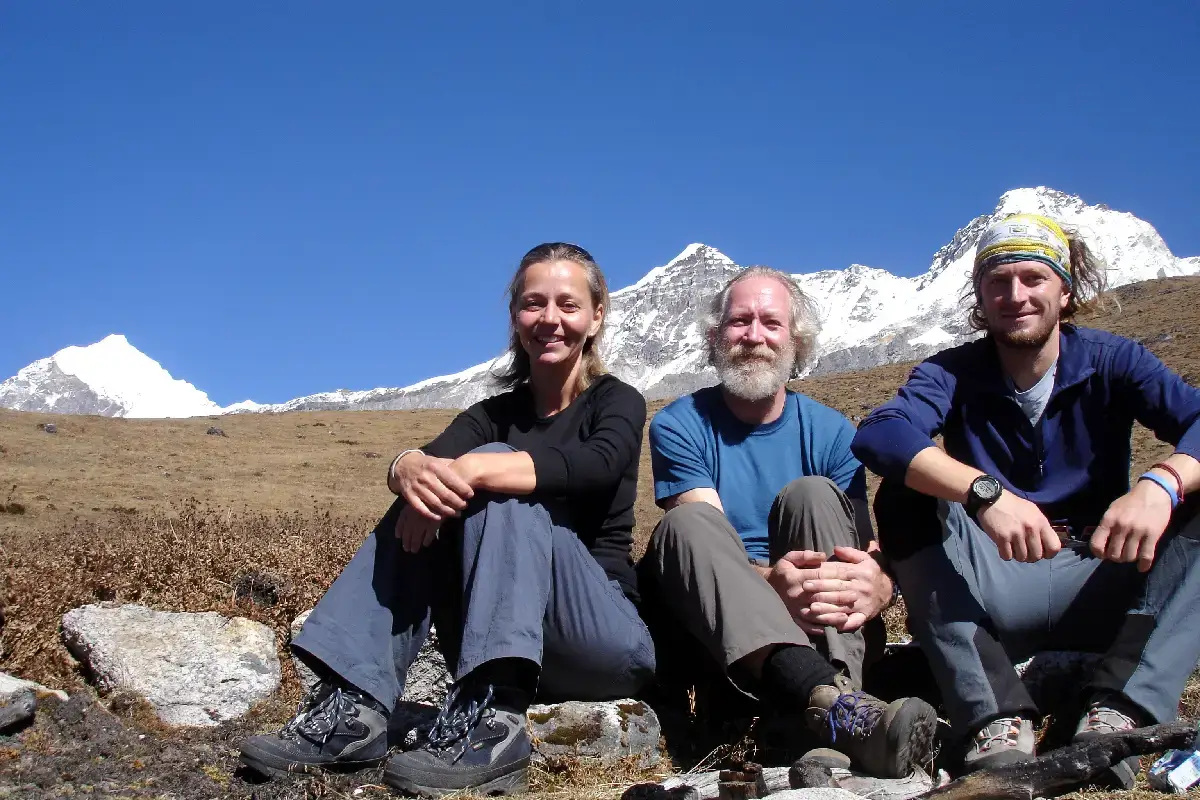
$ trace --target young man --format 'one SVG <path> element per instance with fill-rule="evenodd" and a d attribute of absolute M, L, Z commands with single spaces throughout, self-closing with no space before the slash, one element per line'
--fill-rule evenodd
<path fill-rule="evenodd" d="M 931 758 L 935 711 L 920 699 L 903 699 L 887 704 L 858 690 L 865 649 L 862 627 L 893 599 L 893 584 L 868 552 L 875 547 L 865 504 L 865 473 L 848 448 L 855 429 L 841 414 L 785 387 L 787 381 L 808 358 L 817 334 L 816 314 L 811 302 L 784 272 L 753 267 L 737 275 L 713 301 L 707 331 L 710 358 L 722 383 L 677 400 L 654 417 L 650 430 L 656 501 L 668 511 L 652 536 L 641 570 L 657 593 L 654 601 L 699 643 L 735 682 L 752 685 L 758 695 L 805 714 L 811 729 L 866 770 L 882 776 L 902 776 Z"/>
<path fill-rule="evenodd" d="M 951 726 L 963 743 L 965 770 L 1034 757 L 1033 721 L 1038 712 L 1011 665 L 1040 649 L 1091 651 L 1105 654 L 1088 687 L 1090 703 L 1077 728 L 1076 740 L 1173 718 L 1186 680 L 1200 656 L 1200 525 L 1196 520 L 1197 503 L 1183 499 L 1200 486 L 1200 395 L 1138 343 L 1110 334 L 1063 323 L 1103 295 L 1104 269 L 1077 235 L 1038 215 L 1014 215 L 987 228 L 978 245 L 973 274 L 975 302 L 970 320 L 986 337 L 942 352 L 917 366 L 896 397 L 863 420 L 852 448 L 865 465 L 885 478 L 875 502 L 882 547 L 904 592 L 911 630 L 925 651 L 944 693 Z M 1177 449 L 1129 486 L 1132 422 L 1138 421 Z M 1136 769 L 1136 760 L 1115 767 L 1108 780 L 1130 786 Z M 944 452 L 930 437 L 943 435 Z"/>

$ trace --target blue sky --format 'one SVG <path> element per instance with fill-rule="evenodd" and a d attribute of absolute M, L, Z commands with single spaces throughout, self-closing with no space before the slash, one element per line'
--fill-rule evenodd
<path fill-rule="evenodd" d="M 1200 3 L 1115 3 L 589 3 L 207 2 L 11 2 L 0 6 L 0 378 L 69 344 L 87 344 L 115 331 L 223 405 L 246 397 L 269 403 L 316 391 L 403 384 L 463 368 L 497 353 L 504 344 L 503 287 L 522 252 L 542 240 L 575 240 L 595 253 L 614 287 L 627 285 L 695 240 L 714 245 L 740 263 L 763 263 L 798 272 L 863 263 L 910 275 L 925 270 L 934 251 L 1009 188 L 1043 183 L 1151 220 L 1178 256 L 1200 255 Z"/>

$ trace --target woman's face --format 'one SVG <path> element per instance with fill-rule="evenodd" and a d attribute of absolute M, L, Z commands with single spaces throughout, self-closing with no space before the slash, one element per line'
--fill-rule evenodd
<path fill-rule="evenodd" d="M 526 269 L 514 321 L 520 342 L 535 368 L 570 363 L 578 360 L 588 339 L 596 334 L 603 320 L 604 308 L 593 304 L 585 269 L 571 260 L 535 263 Z"/>

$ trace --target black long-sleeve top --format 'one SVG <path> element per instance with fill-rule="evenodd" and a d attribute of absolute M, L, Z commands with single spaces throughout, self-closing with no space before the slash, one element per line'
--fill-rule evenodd
<path fill-rule="evenodd" d="M 535 466 L 536 488 L 530 499 L 543 503 L 555 522 L 575 532 L 607 574 L 635 602 L 638 598 L 631 551 L 638 468 L 647 405 L 639 392 L 611 375 L 600 376 L 565 409 L 550 417 L 538 417 L 529 385 L 480 401 L 457 416 L 441 435 L 422 448 L 428 455 L 454 459 L 484 444 L 500 441 L 529 454 Z"/>

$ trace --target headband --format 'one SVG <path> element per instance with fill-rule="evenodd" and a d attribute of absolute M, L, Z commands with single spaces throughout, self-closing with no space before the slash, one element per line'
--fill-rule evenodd
<path fill-rule="evenodd" d="M 978 243 L 974 263 L 976 275 L 980 275 L 982 270 L 995 265 L 1023 261 L 1037 261 L 1050 267 L 1064 282 L 1068 290 L 1072 288 L 1073 282 L 1070 272 L 1070 246 L 1066 235 L 1060 226 L 1049 218 L 1034 214 L 1016 214 L 994 223 L 985 230 Z"/>

